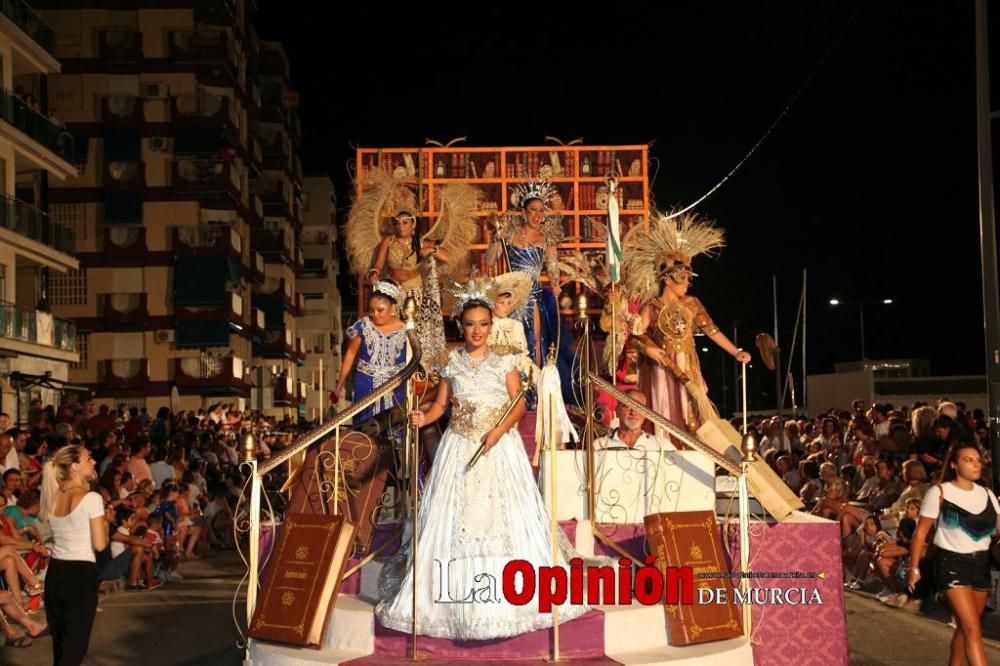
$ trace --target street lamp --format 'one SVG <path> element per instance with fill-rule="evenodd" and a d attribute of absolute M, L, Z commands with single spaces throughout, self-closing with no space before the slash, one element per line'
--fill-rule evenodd
<path fill-rule="evenodd" d="M 892 298 L 885 298 L 877 302 L 848 302 L 842 301 L 836 298 L 831 298 L 828 305 L 835 306 L 843 305 L 850 306 L 854 306 L 858 308 L 860 325 L 861 347 L 861 359 L 863 363 L 866 359 L 865 346 L 864 317 L 864 307 L 867 305 L 890 305 L 894 302 Z"/>

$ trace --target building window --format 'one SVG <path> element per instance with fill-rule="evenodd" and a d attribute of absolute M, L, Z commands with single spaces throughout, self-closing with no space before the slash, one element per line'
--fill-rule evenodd
<path fill-rule="evenodd" d="M 327 333 L 314 333 L 312 336 L 313 340 L 312 345 L 312 353 L 324 353 L 325 349 L 324 346 L 326 341 Z"/>
<path fill-rule="evenodd" d="M 76 348 L 80 358 L 79 362 L 70 364 L 70 369 L 81 369 L 85 370 L 88 366 L 89 354 L 89 343 L 90 333 L 86 333 L 78 332 L 76 336 Z"/>
<path fill-rule="evenodd" d="M 7 293 L 7 266 L 3 264 L 0 264 L 0 302 L 8 302 Z"/>
<path fill-rule="evenodd" d="M 308 301 L 309 300 L 322 300 L 325 298 L 325 294 L 320 292 L 309 292 L 303 294 L 304 299 Z"/>
<path fill-rule="evenodd" d="M 54 271 L 50 272 L 49 287 L 49 295 L 50 303 L 54 305 L 82 305 L 87 303 L 87 292 L 86 269 L 72 270 L 62 273 Z"/>
<path fill-rule="evenodd" d="M 90 236 L 86 221 L 85 208 L 85 204 L 49 204 L 49 217 L 55 224 L 60 225 L 71 230 L 73 239 L 86 241 L 89 240 Z"/>

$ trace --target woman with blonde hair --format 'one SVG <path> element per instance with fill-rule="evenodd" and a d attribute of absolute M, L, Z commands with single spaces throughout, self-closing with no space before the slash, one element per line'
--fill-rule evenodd
<path fill-rule="evenodd" d="M 89 451 L 81 446 L 70 445 L 59 449 L 44 466 L 40 515 L 43 520 L 48 520 L 53 536 L 52 558 L 46 575 L 44 596 L 47 618 L 53 637 L 53 661 L 57 666 L 81 663 L 86 653 L 97 605 L 98 589 L 98 570 L 96 554 L 107 550 L 109 541 L 103 501 L 100 495 L 90 489 L 90 483 L 95 477 L 95 466 Z"/>

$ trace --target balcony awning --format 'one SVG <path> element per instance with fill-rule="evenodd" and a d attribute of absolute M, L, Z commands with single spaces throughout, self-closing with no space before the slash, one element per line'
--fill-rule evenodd
<path fill-rule="evenodd" d="M 134 224 L 141 225 L 143 221 L 143 198 L 141 192 L 133 191 L 106 191 L 105 197 L 104 220 L 105 224 Z"/>
<path fill-rule="evenodd" d="M 175 342 L 177 348 L 229 347 L 230 326 L 227 321 L 222 320 L 218 321 L 197 321 L 177 322 Z"/>
<path fill-rule="evenodd" d="M 105 163 L 116 161 L 141 161 L 141 137 L 139 128 L 119 127 L 104 127 L 104 155 Z"/>
<path fill-rule="evenodd" d="M 178 258 L 174 273 L 174 304 L 181 306 L 203 306 L 224 304 L 227 291 L 227 282 L 230 278 L 230 263 L 223 256 L 182 256 Z"/>

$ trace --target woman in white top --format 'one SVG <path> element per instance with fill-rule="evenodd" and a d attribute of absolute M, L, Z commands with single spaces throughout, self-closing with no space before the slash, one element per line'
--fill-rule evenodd
<path fill-rule="evenodd" d="M 109 538 L 102 497 L 90 489 L 90 483 L 95 477 L 95 466 L 90 454 L 84 447 L 71 445 L 58 450 L 44 467 L 40 517 L 49 521 L 53 537 L 52 557 L 45 580 L 45 602 L 47 619 L 53 636 L 54 665 L 80 665 L 86 653 L 97 605 L 98 587 L 98 570 L 95 553 L 105 551 Z"/>
<path fill-rule="evenodd" d="M 921 575 L 919 566 L 929 529 L 936 524 L 933 542 L 936 547 L 933 564 L 934 580 L 950 605 L 957 620 L 957 627 L 951 643 L 950 664 L 963 664 L 967 661 L 972 666 L 987 666 L 982 634 L 981 618 L 991 586 L 989 567 L 990 538 L 1000 525 L 1000 505 L 992 492 L 977 483 L 982 473 L 982 451 L 973 443 L 957 443 L 952 445 L 944 462 L 941 482 L 926 490 L 920 510 L 920 519 L 911 544 L 911 568 L 908 575 L 908 587 L 912 592 Z"/>

